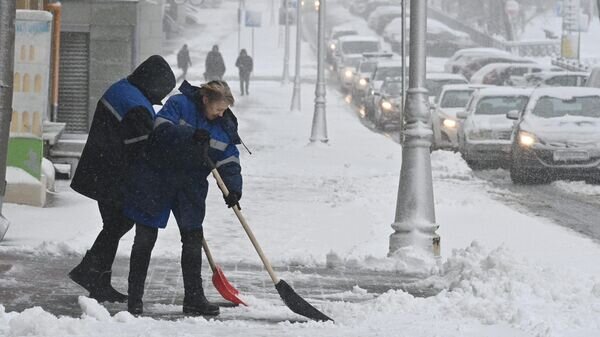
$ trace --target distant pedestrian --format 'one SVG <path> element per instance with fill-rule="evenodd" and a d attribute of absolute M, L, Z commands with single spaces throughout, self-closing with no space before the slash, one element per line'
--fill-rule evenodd
<path fill-rule="evenodd" d="M 189 50 L 187 44 L 184 44 L 182 48 L 179 51 L 177 55 L 177 67 L 183 70 L 182 74 L 177 78 L 177 82 L 181 79 L 185 80 L 186 78 L 188 68 L 192 66 L 191 57 L 190 59 Z"/>
<path fill-rule="evenodd" d="M 207 82 L 215 80 L 222 80 L 224 74 L 226 70 L 225 64 L 222 56 L 219 50 L 217 45 L 213 45 L 212 49 L 207 55 L 205 62 L 205 70 L 204 77 Z"/>
<path fill-rule="evenodd" d="M 123 198 L 121 187 L 128 177 L 128 168 L 141 160 L 148 136 L 153 129 L 155 112 L 152 105 L 161 105 L 161 100 L 176 87 L 175 77 L 168 63 L 161 56 L 155 55 L 150 57 L 135 69 L 131 75 L 112 84 L 98 102 L 89 134 L 78 165 L 70 186 L 77 192 L 97 201 L 99 210 L 103 223 L 103 227 L 92 246 L 87 252 L 80 263 L 68 274 L 72 280 L 90 292 L 89 296 L 99 301 L 122 302 L 127 301 L 127 296 L 114 289 L 111 284 L 111 271 L 120 240 L 133 226 L 135 222 L 123 215 Z"/>
<path fill-rule="evenodd" d="M 249 95 L 248 89 L 249 85 L 250 74 L 252 73 L 253 69 L 253 60 L 247 53 L 245 49 L 242 49 L 236 61 L 236 66 L 239 70 L 239 79 L 240 83 L 241 95 Z"/>

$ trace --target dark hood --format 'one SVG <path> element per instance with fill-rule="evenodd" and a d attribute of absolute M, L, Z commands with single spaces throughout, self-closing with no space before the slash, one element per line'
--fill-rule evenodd
<path fill-rule="evenodd" d="M 174 88 L 176 84 L 176 79 L 168 63 L 160 55 L 153 55 L 147 59 L 134 70 L 132 74 L 127 77 L 128 81 L 135 86 L 155 105 L 161 105 L 163 100 Z"/>

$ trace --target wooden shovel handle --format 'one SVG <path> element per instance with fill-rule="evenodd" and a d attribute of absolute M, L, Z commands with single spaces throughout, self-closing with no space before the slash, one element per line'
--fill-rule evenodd
<path fill-rule="evenodd" d="M 216 265 L 214 261 L 213 257 L 209 249 L 206 241 L 203 236 L 202 241 L 202 245 L 204 250 L 211 269 L 214 274 L 216 271 Z"/>
<path fill-rule="evenodd" d="M 265 255 L 262 250 L 249 226 L 242 214 L 241 211 L 237 205 L 234 205 L 232 208 L 237 217 L 248 236 L 269 274 L 269 275 L 274 283 L 275 284 L 279 283 L 279 279 L 274 272 L 270 263 Z M 221 177 L 216 168 L 212 168 L 211 172 L 213 176 L 216 180 L 219 187 L 225 196 L 229 196 L 229 192 L 224 182 Z"/>

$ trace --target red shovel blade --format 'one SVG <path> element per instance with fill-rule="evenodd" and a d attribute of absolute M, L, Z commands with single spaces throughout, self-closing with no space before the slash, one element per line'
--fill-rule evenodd
<path fill-rule="evenodd" d="M 215 266 L 215 270 L 213 274 L 212 280 L 213 284 L 222 297 L 227 300 L 235 304 L 242 304 L 246 306 L 248 305 L 241 300 L 237 296 L 240 292 L 232 286 L 227 279 L 219 266 Z"/>

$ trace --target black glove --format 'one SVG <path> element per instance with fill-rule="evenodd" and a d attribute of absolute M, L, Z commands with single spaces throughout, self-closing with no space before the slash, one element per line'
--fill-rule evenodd
<path fill-rule="evenodd" d="M 207 130 L 203 129 L 197 129 L 194 131 L 193 138 L 197 143 L 204 144 L 209 143 L 211 136 L 209 132 Z"/>
<path fill-rule="evenodd" d="M 240 210 L 241 208 L 239 204 L 239 200 L 241 199 L 241 195 L 240 194 L 236 192 L 230 191 L 228 195 L 223 197 L 229 209 L 230 208 L 236 205 L 237 205 Z"/>

